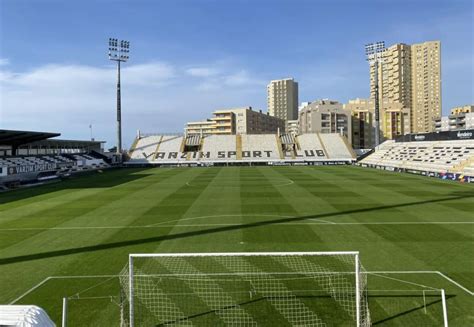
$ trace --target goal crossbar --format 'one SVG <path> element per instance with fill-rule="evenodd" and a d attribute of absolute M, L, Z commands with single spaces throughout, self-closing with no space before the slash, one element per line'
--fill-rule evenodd
<path fill-rule="evenodd" d="M 359 255 L 359 251 L 335 251 L 331 252 L 327 251 L 325 252 L 221 252 L 213 253 L 209 252 L 201 253 L 147 253 L 129 254 L 129 257 L 199 257 L 232 256 L 286 256 L 290 255 L 295 256 L 323 256 L 346 255 Z"/>

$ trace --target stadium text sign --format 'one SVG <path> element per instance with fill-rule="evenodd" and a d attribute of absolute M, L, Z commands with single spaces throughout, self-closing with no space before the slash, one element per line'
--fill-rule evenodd
<path fill-rule="evenodd" d="M 237 151 L 217 151 L 215 154 L 209 151 L 205 152 L 198 151 L 200 152 L 155 152 L 148 155 L 143 153 L 144 158 L 165 159 L 198 159 L 213 158 L 222 159 L 237 158 Z M 271 158 L 277 156 L 279 157 L 279 154 L 274 151 L 270 150 L 257 150 L 253 151 L 241 151 L 241 159 L 250 158 Z M 326 157 L 326 156 L 323 150 L 296 150 L 295 153 L 295 157 Z M 291 152 L 289 151 L 284 153 L 286 157 L 291 157 Z"/>
<path fill-rule="evenodd" d="M 11 167 L 8 168 L 8 175 L 36 172 L 52 170 L 56 170 L 56 164 L 52 163 L 47 163 L 49 164 L 26 165 L 22 165 Z"/>

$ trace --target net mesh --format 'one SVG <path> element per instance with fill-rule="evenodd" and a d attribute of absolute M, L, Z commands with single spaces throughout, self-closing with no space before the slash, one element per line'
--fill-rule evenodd
<path fill-rule="evenodd" d="M 133 278 L 132 282 L 133 306 L 133 326 L 161 325 L 166 326 L 217 325 L 248 326 L 273 326 L 278 325 L 311 326 L 355 325 L 357 320 L 356 263 L 356 256 L 352 254 L 286 254 L 266 254 L 244 255 L 240 254 L 206 255 L 191 254 L 184 256 L 161 255 L 142 257 L 133 257 Z M 360 326 L 370 326 L 370 317 L 367 301 L 367 289 L 366 274 L 362 273 L 363 268 L 359 264 L 359 292 Z M 128 264 L 119 275 L 124 298 L 128 299 L 124 307 L 126 314 L 130 309 L 130 283 Z M 129 325 L 128 315 L 124 314 L 125 320 L 123 325 Z"/>

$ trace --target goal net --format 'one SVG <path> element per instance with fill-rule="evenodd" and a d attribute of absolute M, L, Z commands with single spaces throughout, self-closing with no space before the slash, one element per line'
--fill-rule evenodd
<path fill-rule="evenodd" d="M 292 252 L 276 253 L 208 253 L 164 254 L 130 254 L 129 262 L 120 274 L 120 283 L 125 301 L 122 326 L 143 326 L 158 325 L 169 326 L 218 325 L 259 326 L 292 325 L 299 326 L 370 326 L 370 316 L 368 308 L 366 275 L 359 261 L 359 252 Z"/>

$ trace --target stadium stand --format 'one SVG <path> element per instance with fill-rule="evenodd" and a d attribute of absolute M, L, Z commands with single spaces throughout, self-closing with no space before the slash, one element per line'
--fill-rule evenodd
<path fill-rule="evenodd" d="M 162 137 L 155 151 L 154 160 L 160 159 L 164 162 L 171 162 L 169 163 L 178 162 L 182 162 L 187 160 L 187 153 L 183 152 L 184 148 L 184 140 L 183 136 L 171 135 L 173 136 L 162 136 Z"/>
<path fill-rule="evenodd" d="M 328 157 L 332 159 L 342 159 L 346 157 L 348 152 L 355 156 L 352 149 L 345 140 L 344 138 L 337 134 L 328 134 L 320 133 L 319 136 L 321 140 L 321 143 L 325 145 L 325 147 Z"/>
<path fill-rule="evenodd" d="M 154 135 L 140 136 L 133 142 L 134 146 L 131 150 L 130 159 L 125 165 L 149 164 L 153 165 L 200 164 L 237 164 L 241 163 L 270 164 L 283 163 L 287 164 L 296 163 L 349 163 L 355 160 L 355 154 L 339 134 L 306 134 L 295 136 L 288 134 L 279 135 L 275 134 L 245 134 L 241 135 L 219 135 L 199 136 Z"/>
<path fill-rule="evenodd" d="M 50 133 L 23 131 L 0 130 L 0 184 L 4 190 L 5 186 L 12 187 L 16 187 L 25 183 L 35 183 L 41 181 L 58 178 L 86 170 L 96 170 L 110 167 L 106 156 L 100 153 L 102 142 L 96 141 L 61 140 L 54 139 L 50 140 L 49 138 L 61 135 L 57 133 Z"/>
<path fill-rule="evenodd" d="M 462 173 L 463 174 L 465 175 L 474 177 L 474 160 L 471 158 L 470 162 L 466 164 L 467 165 L 463 168 Z"/>
<path fill-rule="evenodd" d="M 462 165 L 463 162 L 469 160 L 474 154 L 474 146 L 472 141 L 459 141 L 417 142 L 403 142 L 385 141 L 375 153 L 360 161 L 361 164 L 366 164 L 376 166 L 381 166 L 419 170 L 437 172 L 461 172 L 460 170 L 456 171 L 457 166 Z"/>
<path fill-rule="evenodd" d="M 236 161 L 236 156 L 237 144 L 235 135 L 211 135 L 204 138 L 203 142 L 203 146 L 201 152 L 204 154 L 201 159 L 203 161 L 207 160 L 217 162 L 221 162 Z M 226 151 L 224 153 L 220 151 Z"/>
<path fill-rule="evenodd" d="M 295 145 L 296 143 L 295 150 L 295 157 L 302 157 L 306 159 L 312 157 L 316 157 L 330 159 L 325 150 L 325 146 L 321 142 L 319 134 L 304 134 L 296 136 Z M 331 147 L 331 145 L 328 146 Z"/>
<path fill-rule="evenodd" d="M 278 149 L 276 140 L 276 136 L 272 134 L 264 134 L 260 135 L 241 135 L 242 143 L 242 160 L 264 161 L 273 160 L 278 160 L 283 159 L 280 155 L 281 149 Z"/>
<path fill-rule="evenodd" d="M 71 156 L 74 158 L 74 159 L 78 168 L 87 169 L 96 169 L 105 168 L 109 167 L 109 164 L 105 162 L 102 158 L 97 158 L 89 154 L 75 154 Z"/>
<path fill-rule="evenodd" d="M 55 325 L 46 312 L 41 308 L 37 306 L 31 305 L 0 305 L 0 326 L 10 326 L 33 327 L 54 327 Z"/>
<path fill-rule="evenodd" d="M 186 138 L 186 146 L 199 146 L 201 142 L 201 136 L 199 135 L 188 135 Z"/>
<path fill-rule="evenodd" d="M 443 135 L 440 133 L 424 134 L 416 136 L 405 136 L 398 140 L 390 140 L 383 143 L 371 154 L 358 162 L 360 166 L 418 173 L 429 174 L 434 176 L 445 177 L 468 181 L 472 181 L 463 177 L 474 177 L 474 140 L 472 131 L 464 131 L 456 133 L 447 133 Z"/>
<path fill-rule="evenodd" d="M 149 135 L 151 136 L 144 137 L 139 139 L 130 155 L 130 159 L 140 160 L 147 163 L 147 158 L 151 157 L 155 152 L 161 140 L 162 136 L 160 135 Z"/>

